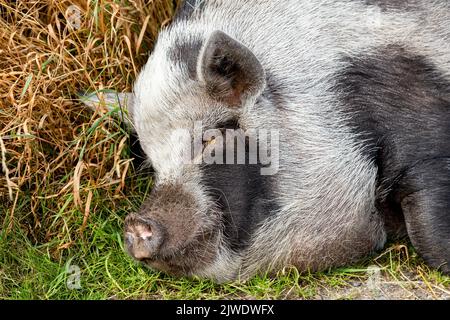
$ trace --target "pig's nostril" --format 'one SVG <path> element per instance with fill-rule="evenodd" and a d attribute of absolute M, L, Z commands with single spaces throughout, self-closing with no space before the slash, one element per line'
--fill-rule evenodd
<path fill-rule="evenodd" d="M 137 226 L 138 231 L 139 235 L 142 239 L 148 239 L 152 237 L 153 235 L 152 226 L 148 225 L 144 226 L 146 227 L 141 226 Z"/>
<path fill-rule="evenodd" d="M 125 240 L 128 251 L 135 259 L 139 260 L 150 259 L 157 255 L 164 238 L 164 229 L 151 219 L 139 217 L 131 214 L 126 220 L 125 227 Z"/>

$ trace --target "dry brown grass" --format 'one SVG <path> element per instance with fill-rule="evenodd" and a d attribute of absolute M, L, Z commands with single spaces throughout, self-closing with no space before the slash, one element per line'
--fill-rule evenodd
<path fill-rule="evenodd" d="M 127 136 L 117 125 L 103 116 L 100 111 L 93 115 L 78 102 L 76 94 L 82 90 L 92 91 L 106 89 L 129 90 L 139 69 L 145 62 L 160 27 L 168 23 L 174 11 L 174 0 L 121 0 L 117 1 L 89 0 L 42 0 L 10 1 L 0 0 L 0 203 L 1 219 L 8 219 L 7 228 L 11 229 L 14 223 L 20 222 L 30 238 L 37 242 L 50 242 L 54 237 L 62 238 L 66 232 L 82 232 L 90 215 L 94 213 L 93 195 L 103 191 L 102 196 L 111 199 L 124 197 L 125 179 L 130 169 L 130 162 L 125 151 Z M 75 217 L 74 221 L 81 221 L 75 228 L 64 226 L 65 222 L 73 219 L 55 219 L 55 215 L 75 214 L 82 215 L 82 219 Z M 73 19 L 72 11 L 67 9 L 75 4 L 81 11 L 80 20 Z M 55 213 L 43 215 L 43 211 Z"/>

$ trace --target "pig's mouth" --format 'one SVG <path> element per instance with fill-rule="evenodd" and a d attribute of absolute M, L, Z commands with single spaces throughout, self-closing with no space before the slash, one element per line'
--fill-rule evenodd
<path fill-rule="evenodd" d="M 214 262 L 217 256 L 219 241 L 219 233 L 216 228 L 209 227 L 200 229 L 198 225 L 194 228 L 177 228 L 178 233 L 171 230 L 170 226 L 166 227 L 150 218 L 132 214 L 126 218 L 125 225 L 125 242 L 126 248 L 130 256 L 151 268 L 175 276 L 188 276 L 197 274 Z"/>
<path fill-rule="evenodd" d="M 164 272 L 170 275 L 177 276 L 187 276 L 194 275 L 215 261 L 218 250 L 216 243 L 217 234 L 210 232 L 200 236 L 179 248 L 160 254 L 155 255 L 141 260 L 145 265 L 153 269 Z"/>

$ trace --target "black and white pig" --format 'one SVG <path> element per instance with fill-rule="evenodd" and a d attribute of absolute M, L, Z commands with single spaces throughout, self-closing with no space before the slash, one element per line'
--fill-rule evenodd
<path fill-rule="evenodd" d="M 131 256 L 151 267 L 175 275 L 196 275 L 222 281 L 246 278 L 258 273 L 294 266 L 301 271 L 315 271 L 350 264 L 382 248 L 388 238 L 407 234 L 415 248 L 429 265 L 448 273 L 450 261 L 450 3 L 446 0 L 186 0 L 181 6 L 171 25 L 162 31 L 148 62 L 137 79 L 133 93 L 120 95 L 127 101 L 130 119 L 144 152 L 155 172 L 156 182 L 151 194 L 138 212 L 128 214 L 124 227 L 126 248 Z M 197 161 L 187 162 L 185 154 L 197 159 L 207 150 L 217 160 L 240 143 L 227 144 L 228 132 L 245 132 L 245 164 Z M 265 141 L 269 162 L 250 162 L 249 141 L 262 142 L 257 130 L 270 132 Z M 181 138 L 173 132 L 182 129 L 194 136 L 200 122 L 201 149 L 192 151 L 193 140 Z M 225 140 L 215 141 L 221 131 L 226 133 Z M 215 133 L 201 136 L 207 129 Z M 273 167 L 271 174 L 261 170 Z"/>

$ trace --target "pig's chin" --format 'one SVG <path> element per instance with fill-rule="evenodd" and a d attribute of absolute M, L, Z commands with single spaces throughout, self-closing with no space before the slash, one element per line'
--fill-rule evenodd
<path fill-rule="evenodd" d="M 186 243 L 163 254 L 158 254 L 153 257 L 144 259 L 142 261 L 145 265 L 154 270 L 163 272 L 173 276 L 193 276 L 199 274 L 204 270 L 214 263 L 217 257 L 219 250 L 218 232 L 211 232 L 213 231 L 199 235 L 199 236 L 194 239 Z"/>

